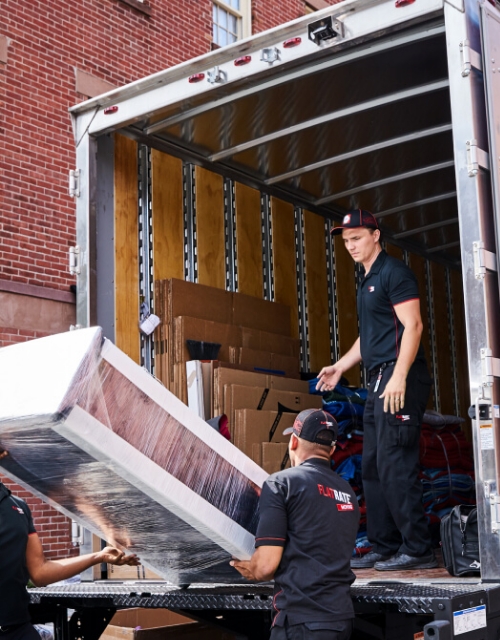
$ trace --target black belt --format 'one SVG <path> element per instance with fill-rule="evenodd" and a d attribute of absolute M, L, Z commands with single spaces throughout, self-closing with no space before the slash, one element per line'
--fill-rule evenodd
<path fill-rule="evenodd" d="M 390 366 L 392 366 L 396 364 L 397 360 L 393 360 L 391 361 L 385 362 L 378 365 L 372 369 L 370 370 L 369 375 L 371 376 L 377 373 L 381 372 L 386 368 Z"/>
<path fill-rule="evenodd" d="M 0 626 L 0 633 L 7 633 L 15 630 L 22 627 L 26 624 L 28 624 L 25 622 L 23 623 L 5 626 Z"/>

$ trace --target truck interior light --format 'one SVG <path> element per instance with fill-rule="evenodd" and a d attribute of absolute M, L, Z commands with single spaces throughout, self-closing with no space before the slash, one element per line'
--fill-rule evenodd
<path fill-rule="evenodd" d="M 251 62 L 251 56 L 247 55 L 248 56 L 243 56 L 239 58 L 238 58 L 234 61 L 234 65 L 237 66 L 243 66 Z"/>
<path fill-rule="evenodd" d="M 299 37 L 293 37 L 283 42 L 283 48 L 292 48 L 297 46 L 301 44 L 303 38 Z"/>
<path fill-rule="evenodd" d="M 191 83 L 196 83 L 201 81 L 205 78 L 205 74 L 203 73 L 198 73 L 190 76 L 188 80 L 190 84 Z"/>
<path fill-rule="evenodd" d="M 107 115 L 112 114 L 117 112 L 119 108 L 119 107 L 115 105 L 113 106 L 109 106 L 105 108 L 104 109 L 104 114 Z"/>

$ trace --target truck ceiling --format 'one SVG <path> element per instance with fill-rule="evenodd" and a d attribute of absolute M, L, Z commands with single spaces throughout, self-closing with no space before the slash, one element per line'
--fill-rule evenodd
<path fill-rule="evenodd" d="M 97 136 L 117 131 L 158 149 L 211 169 L 332 219 L 340 219 L 346 210 L 360 207 L 374 211 L 387 237 L 404 248 L 455 266 L 461 262 L 445 28 L 441 0 L 423 0 L 397 8 L 398 2 L 350 0 L 167 70 L 71 108 L 79 139 L 78 120 L 82 117 L 87 135 Z"/>

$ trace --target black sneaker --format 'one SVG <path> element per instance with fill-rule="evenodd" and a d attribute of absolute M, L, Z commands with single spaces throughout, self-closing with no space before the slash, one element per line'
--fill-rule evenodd
<path fill-rule="evenodd" d="M 375 569 L 381 571 L 394 571 L 418 569 L 429 569 L 438 567 L 438 563 L 432 550 L 428 554 L 418 557 L 408 555 L 400 552 L 393 557 L 389 559 L 381 561 L 377 561 L 375 565 Z"/>
<path fill-rule="evenodd" d="M 370 568 L 374 567 L 375 563 L 382 561 L 386 561 L 393 557 L 389 555 L 385 556 L 381 554 L 371 551 L 365 555 L 360 557 L 352 558 L 351 561 L 351 568 L 355 568 L 359 569 L 364 568 Z"/>

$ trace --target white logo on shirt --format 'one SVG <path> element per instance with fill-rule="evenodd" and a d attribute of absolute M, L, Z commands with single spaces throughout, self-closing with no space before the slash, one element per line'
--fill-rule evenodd
<path fill-rule="evenodd" d="M 374 292 L 375 290 L 375 286 L 369 286 L 368 289 L 369 292 Z"/>

